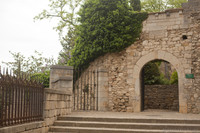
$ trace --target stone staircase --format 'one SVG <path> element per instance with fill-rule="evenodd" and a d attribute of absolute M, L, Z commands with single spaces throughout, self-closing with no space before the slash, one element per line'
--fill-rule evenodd
<path fill-rule="evenodd" d="M 200 120 L 197 119 L 191 120 L 186 119 L 160 118 L 119 118 L 109 117 L 79 116 L 62 116 L 64 117 L 59 117 L 57 121 L 55 121 L 54 125 L 50 127 L 49 133 L 200 133 Z"/>

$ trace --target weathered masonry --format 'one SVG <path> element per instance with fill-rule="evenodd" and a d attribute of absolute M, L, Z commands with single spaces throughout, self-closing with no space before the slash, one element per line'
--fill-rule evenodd
<path fill-rule="evenodd" d="M 140 39 L 129 47 L 119 53 L 106 54 L 106 55 L 97 59 L 90 64 L 89 70 L 93 70 L 95 69 L 101 72 L 98 85 L 98 110 L 120 112 L 141 112 L 143 107 L 142 103 L 143 103 L 142 95 L 143 89 L 141 83 L 141 71 L 145 64 L 156 59 L 167 61 L 175 68 L 178 73 L 178 78 L 179 82 L 178 87 L 178 108 L 180 113 L 200 113 L 200 0 L 189 0 L 189 3 L 184 3 L 181 9 L 166 10 L 165 12 L 151 13 L 146 21 L 143 22 L 143 30 Z"/>
<path fill-rule="evenodd" d="M 143 24 L 143 30 L 140 38 L 132 45 L 119 53 L 106 54 L 105 56 L 100 57 L 90 64 L 89 68 L 83 72 L 78 74 L 78 78 L 82 81 L 73 78 L 74 72 L 73 67 L 61 66 L 51 66 L 50 88 L 44 88 L 44 97 L 43 120 L 36 122 L 28 123 L 7 127 L 0 128 L 0 132 L 5 133 L 15 133 L 20 132 L 27 133 L 31 133 L 35 132 L 40 133 L 46 133 L 49 131 L 49 127 L 52 126 L 59 116 L 67 115 L 71 113 L 72 109 L 77 110 L 81 109 L 86 110 L 110 111 L 117 112 L 141 112 L 144 107 L 143 103 L 145 102 L 142 96 L 143 96 L 144 89 L 141 83 L 142 77 L 141 72 L 145 64 L 156 59 L 167 61 L 175 68 L 178 73 L 178 91 L 164 89 L 165 92 L 169 92 L 170 100 L 173 98 L 173 105 L 164 103 L 171 108 L 177 111 L 177 104 L 180 113 L 191 113 L 200 114 L 200 0 L 189 0 L 188 3 L 183 4 L 183 8 L 179 9 L 168 10 L 164 12 L 154 13 L 149 14 L 148 19 Z M 163 100 L 161 97 L 161 99 L 157 99 L 160 107 L 168 98 Z M 153 91 L 147 93 L 146 97 L 154 95 Z M 157 104 L 151 104 L 151 106 L 157 106 Z M 163 94 L 158 94 L 162 97 Z M 156 90 L 153 87 L 152 90 Z M 149 102 L 153 102 L 150 99 Z M 157 86 L 156 89 L 160 87 Z"/>

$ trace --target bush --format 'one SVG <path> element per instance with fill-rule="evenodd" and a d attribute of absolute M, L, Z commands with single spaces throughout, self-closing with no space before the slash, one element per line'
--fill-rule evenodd
<path fill-rule="evenodd" d="M 173 72 L 170 78 L 170 84 L 178 84 L 178 74 L 175 70 L 175 72 Z"/>
<path fill-rule="evenodd" d="M 50 75 L 50 71 L 46 71 L 43 73 L 36 73 L 31 76 L 32 79 L 38 80 L 42 82 L 45 88 L 48 88 L 49 86 Z"/>
<path fill-rule="evenodd" d="M 88 66 L 90 62 L 103 55 L 110 52 L 118 52 L 129 46 L 135 42 L 140 35 L 142 28 L 142 23 L 147 17 L 147 13 L 137 13 L 133 11 L 128 2 L 128 0 L 87 0 L 84 4 L 80 10 L 79 15 L 80 15 L 79 20 L 80 25 L 76 28 L 77 32 L 77 37 L 75 45 L 72 51 L 72 57 L 70 61 L 69 59 L 68 65 L 71 65 L 75 67 Z"/>
<path fill-rule="evenodd" d="M 167 79 L 161 71 L 160 73 L 159 66 L 160 66 L 162 61 L 158 60 L 154 60 L 156 61 L 152 61 L 146 64 L 143 69 L 144 69 L 144 84 L 149 85 L 153 85 L 158 84 L 163 85 L 167 85 L 171 84 L 170 80 Z"/>
<path fill-rule="evenodd" d="M 148 85 L 159 84 L 160 82 L 160 74 L 159 69 L 155 62 L 150 62 L 146 64 L 143 69 L 144 73 L 144 84 Z"/>
<path fill-rule="evenodd" d="M 170 84 L 170 80 L 169 80 L 166 78 L 165 78 L 164 74 L 161 73 L 159 77 L 159 84 L 164 85 L 169 85 Z"/>

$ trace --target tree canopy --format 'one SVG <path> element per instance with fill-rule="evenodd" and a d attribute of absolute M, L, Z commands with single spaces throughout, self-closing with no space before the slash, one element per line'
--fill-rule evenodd
<path fill-rule="evenodd" d="M 141 0 L 141 5 L 142 11 L 149 12 L 159 12 L 163 11 L 167 9 L 177 8 L 181 8 L 181 4 L 184 3 L 185 3 L 189 0 Z"/>
<path fill-rule="evenodd" d="M 130 4 L 134 11 L 141 11 L 141 4 L 140 0 L 130 0 Z"/>
<path fill-rule="evenodd" d="M 75 46 L 72 52 L 72 58 L 68 64 L 76 67 L 80 66 L 84 66 L 98 57 L 106 53 L 111 52 L 117 52 L 122 50 L 126 47 L 132 44 L 140 35 L 142 27 L 142 23 L 147 17 L 147 13 L 136 13 L 130 6 L 128 0 L 87 0 L 83 5 L 80 10 L 79 15 L 80 17 L 78 18 L 79 24 L 77 27 L 77 37 L 76 41 Z"/>
<path fill-rule="evenodd" d="M 44 87 L 49 87 L 50 68 L 51 65 L 55 65 L 56 63 L 56 61 L 52 58 L 46 58 L 42 56 L 42 53 L 35 51 L 34 55 L 32 55 L 26 58 L 25 56 L 18 52 L 17 53 L 13 52 L 10 52 L 13 58 L 13 61 L 9 62 L 1 62 L 4 64 L 10 69 L 11 69 L 14 75 L 16 75 L 21 76 L 22 74 L 26 75 L 30 75 L 31 77 L 31 79 L 38 79 L 42 82 L 43 82 Z"/>
<path fill-rule="evenodd" d="M 60 41 L 63 48 L 59 55 L 59 64 L 66 64 L 70 65 L 81 64 L 80 59 L 83 59 L 87 64 L 89 60 L 93 60 L 95 58 L 101 53 L 119 51 L 125 47 L 133 43 L 135 39 L 139 36 L 139 29 L 141 29 L 141 25 L 139 23 L 145 18 L 143 12 L 139 15 L 133 11 L 154 12 L 158 12 L 163 11 L 170 8 L 180 8 L 182 3 L 187 2 L 187 0 L 140 0 L 121 0 L 84 0 L 49 0 L 49 10 L 43 10 L 39 15 L 35 17 L 35 20 L 49 19 L 56 18 L 59 20 L 58 25 L 54 29 L 59 32 L 60 37 Z"/>
<path fill-rule="evenodd" d="M 58 20 L 58 23 L 56 27 L 53 28 L 58 32 L 59 36 L 60 42 L 63 48 L 59 55 L 60 55 L 59 62 L 59 63 L 64 64 L 66 64 L 69 59 L 71 58 L 71 54 L 70 50 L 74 47 L 75 44 L 74 43 L 76 37 L 75 36 L 76 25 L 78 25 L 77 18 L 77 13 L 83 0 L 49 0 L 49 5 L 50 9 L 49 10 L 45 9 L 39 14 L 33 18 L 36 20 L 51 19 L 53 18 Z"/>
<path fill-rule="evenodd" d="M 26 58 L 24 55 L 18 52 L 17 53 L 13 52 L 10 51 L 11 56 L 12 54 L 13 60 L 14 61 L 8 62 L 1 62 L 4 64 L 13 71 L 14 74 L 26 73 L 31 74 L 37 73 L 44 72 L 48 70 L 49 70 L 50 66 L 56 64 L 56 61 L 52 58 L 46 58 L 42 56 L 42 53 L 35 51 L 34 55 L 32 55 Z"/>
<path fill-rule="evenodd" d="M 161 60 L 153 60 L 155 61 L 148 62 L 143 68 L 143 76 L 144 84 L 147 85 L 165 85 L 174 84 L 178 84 L 178 75 L 176 71 L 170 74 L 169 72 L 170 76 L 171 74 L 170 79 L 169 79 L 165 77 L 167 75 L 161 71 L 160 67 L 161 63 L 165 63 L 169 64 L 171 63 Z"/>

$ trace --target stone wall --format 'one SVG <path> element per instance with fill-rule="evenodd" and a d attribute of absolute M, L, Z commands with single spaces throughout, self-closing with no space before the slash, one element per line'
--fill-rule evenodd
<path fill-rule="evenodd" d="M 72 99 L 73 81 L 73 67 L 61 66 L 53 66 L 51 67 L 50 80 L 50 87 L 51 88 L 45 89 L 45 93 L 44 100 L 45 98 L 44 105 L 44 123 L 46 128 L 46 132 L 48 131 L 49 127 L 49 126 L 53 125 L 54 121 L 58 119 L 56 118 L 59 116 L 66 115 L 70 113 L 71 113 L 72 105 Z"/>
<path fill-rule="evenodd" d="M 189 82 L 188 83 L 188 89 L 187 93 L 188 93 L 187 97 L 188 101 L 188 112 L 199 113 L 200 113 L 200 59 L 199 61 L 200 55 L 200 16 L 200 1 L 198 0 L 189 0 L 189 2 L 182 5 L 184 9 L 185 20 L 189 19 L 191 21 L 193 29 L 192 40 L 192 49 L 191 60 L 192 58 L 191 65 L 192 63 L 191 73 L 194 74 L 195 78 Z"/>
<path fill-rule="evenodd" d="M 178 111 L 179 107 L 178 96 L 178 85 L 145 85 L 144 92 L 144 109 L 163 109 L 175 111 Z"/>
<path fill-rule="evenodd" d="M 57 66 L 52 66 L 51 68 L 50 81 L 50 87 L 52 88 L 45 88 L 44 93 L 44 104 L 43 121 L 39 121 L 28 123 L 17 125 L 6 127 L 0 128 L 0 132 L 3 133 L 47 133 L 49 129 L 49 127 L 53 125 L 54 121 L 57 120 L 58 116 L 66 115 L 70 113 L 71 113 L 72 105 L 72 89 L 73 83 L 72 85 L 73 73 L 73 68 L 71 67 Z"/>
<path fill-rule="evenodd" d="M 200 83 L 200 62 L 199 58 L 200 48 L 199 50 L 200 44 L 200 24 L 198 18 L 199 14 L 196 8 L 200 9 L 200 0 L 189 0 L 189 3 L 186 4 L 190 6 L 191 12 L 187 12 L 186 8 L 168 10 L 164 12 L 154 13 L 149 14 L 149 16 L 147 20 L 143 22 L 143 28 L 141 36 L 136 42 L 124 50 L 118 53 L 109 53 L 104 56 L 100 57 L 90 64 L 89 69 L 94 67 L 99 68 L 103 68 L 107 70 L 107 74 L 106 78 L 108 83 L 108 87 L 104 88 L 108 93 L 107 110 L 118 112 L 141 112 L 141 94 L 140 73 L 144 65 L 149 62 L 157 59 L 164 60 L 168 62 L 175 68 L 178 73 L 179 83 L 179 112 L 184 113 L 200 113 L 200 87 L 199 89 Z M 193 79 L 187 79 L 185 74 L 194 74 L 195 78 Z M 193 8 L 194 2 L 197 4 Z"/>
<path fill-rule="evenodd" d="M 48 131 L 49 127 L 49 126 L 53 125 L 54 121 L 58 119 L 56 118 L 63 115 L 66 115 L 70 113 L 71 111 L 72 106 L 71 103 L 71 94 L 69 94 L 64 91 L 49 89 L 45 89 L 45 93 L 44 110 L 44 116 L 43 114 L 44 120 L 44 125 L 46 129 L 46 133 Z"/>

